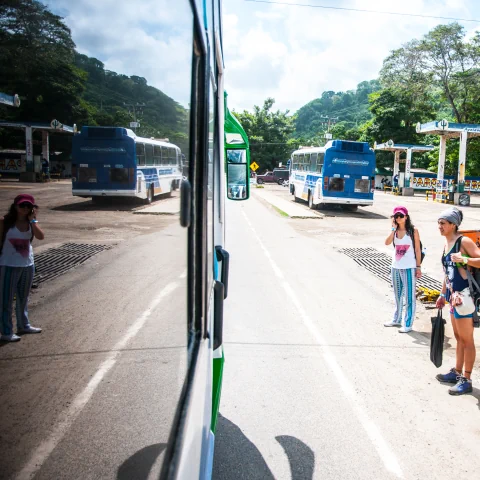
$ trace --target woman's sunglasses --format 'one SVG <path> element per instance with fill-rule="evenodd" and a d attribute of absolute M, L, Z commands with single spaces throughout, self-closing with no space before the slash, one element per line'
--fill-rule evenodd
<path fill-rule="evenodd" d="M 17 205 L 19 206 L 17 207 L 22 208 L 37 208 L 37 206 L 32 204 L 28 202 L 23 202 Z"/>
<path fill-rule="evenodd" d="M 401 213 L 398 213 L 394 215 L 395 220 L 397 218 L 404 218 L 405 216 L 405 215 Z"/>

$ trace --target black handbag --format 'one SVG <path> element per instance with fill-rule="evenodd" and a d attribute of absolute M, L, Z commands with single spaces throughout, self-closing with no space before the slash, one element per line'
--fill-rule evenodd
<path fill-rule="evenodd" d="M 441 309 L 439 309 L 437 314 L 435 317 L 431 317 L 432 327 L 431 339 L 430 344 L 430 359 L 434 365 L 438 368 L 442 365 L 443 351 L 444 338 L 445 330 L 445 324 L 446 322 L 443 318 Z"/>

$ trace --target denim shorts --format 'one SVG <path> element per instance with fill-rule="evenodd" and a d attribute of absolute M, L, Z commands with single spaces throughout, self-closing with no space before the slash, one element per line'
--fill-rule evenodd
<path fill-rule="evenodd" d="M 453 305 L 450 305 L 450 313 L 453 314 L 455 319 L 469 318 L 473 318 L 473 313 L 468 315 L 462 315 L 458 314 L 456 310 Z"/>

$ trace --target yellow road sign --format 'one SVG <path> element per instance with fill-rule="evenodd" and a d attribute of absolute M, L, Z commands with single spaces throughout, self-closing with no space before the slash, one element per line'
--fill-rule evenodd
<path fill-rule="evenodd" d="M 250 168 L 255 172 L 259 167 L 259 166 L 256 162 L 252 162 L 254 163 L 251 163 Z"/>

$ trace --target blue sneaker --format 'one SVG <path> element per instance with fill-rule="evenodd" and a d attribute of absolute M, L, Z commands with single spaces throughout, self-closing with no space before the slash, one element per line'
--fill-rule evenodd
<path fill-rule="evenodd" d="M 472 381 L 463 376 L 458 376 L 457 378 L 458 380 L 455 386 L 449 388 L 449 394 L 452 395 L 460 395 L 470 393 L 472 393 L 473 390 Z"/>
<path fill-rule="evenodd" d="M 436 375 L 436 379 L 441 382 L 445 383 L 449 383 L 456 384 L 457 382 L 457 378 L 462 375 L 458 373 L 457 372 L 454 367 L 446 374 L 440 374 Z"/>

